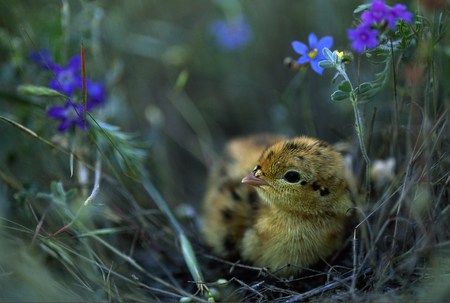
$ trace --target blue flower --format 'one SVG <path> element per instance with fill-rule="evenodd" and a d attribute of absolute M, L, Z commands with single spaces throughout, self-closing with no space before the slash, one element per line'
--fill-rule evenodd
<path fill-rule="evenodd" d="M 80 73 L 81 59 L 79 55 L 75 55 L 75 56 L 71 58 L 65 67 L 62 67 L 56 64 L 53 65 L 52 69 L 56 77 L 50 80 L 50 87 L 51 88 L 69 96 L 71 96 L 76 88 L 81 86 L 81 77 Z"/>
<path fill-rule="evenodd" d="M 298 64 L 305 64 L 309 62 L 310 66 L 317 74 L 322 75 L 323 71 L 323 68 L 319 66 L 319 62 L 326 59 L 325 58 L 322 53 L 323 48 L 331 48 L 333 44 L 333 38 L 330 36 L 326 36 L 318 40 L 316 35 L 311 32 L 308 38 L 309 43 L 309 47 L 305 44 L 301 42 L 297 41 L 292 41 L 292 46 L 295 51 L 302 56 L 297 61 Z"/>
<path fill-rule="evenodd" d="M 252 32 L 247 20 L 244 16 L 239 16 L 229 20 L 217 20 L 212 23 L 210 27 L 210 32 L 215 38 L 217 43 L 221 48 L 225 50 L 230 51 L 236 50 L 245 46 L 250 40 L 252 36 Z"/>
<path fill-rule="evenodd" d="M 359 53 L 363 53 L 367 47 L 368 50 L 374 48 L 379 44 L 378 37 L 378 31 L 370 28 L 370 27 L 364 24 L 362 24 L 355 29 L 349 29 L 347 33 L 349 39 L 353 41 L 351 46 L 353 50 Z"/>
<path fill-rule="evenodd" d="M 66 104 L 63 106 L 57 105 L 53 106 L 47 111 L 47 115 L 52 118 L 57 120 L 61 120 L 61 121 L 58 127 L 58 132 L 64 132 L 70 128 L 77 126 L 81 129 L 85 130 L 87 126 L 83 119 L 83 114 L 84 112 L 82 104 L 76 104 L 72 105 L 71 101 L 66 101 Z"/>

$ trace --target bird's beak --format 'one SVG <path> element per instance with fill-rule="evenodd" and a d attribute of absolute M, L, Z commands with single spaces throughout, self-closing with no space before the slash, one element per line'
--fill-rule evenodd
<path fill-rule="evenodd" d="M 255 176 L 253 172 L 243 178 L 241 182 L 247 184 L 258 187 L 261 186 L 265 185 L 269 185 L 266 181 L 260 178 Z"/>

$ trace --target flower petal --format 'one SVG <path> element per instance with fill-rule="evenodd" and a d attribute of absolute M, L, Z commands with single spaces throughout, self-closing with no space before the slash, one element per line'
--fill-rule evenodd
<path fill-rule="evenodd" d="M 59 73 L 63 68 L 59 65 L 55 63 L 51 66 L 52 71 L 55 73 Z"/>
<path fill-rule="evenodd" d="M 304 55 L 300 57 L 297 61 L 298 64 L 304 64 L 310 61 L 310 57 L 306 55 Z"/>
<path fill-rule="evenodd" d="M 91 101 L 94 105 L 98 105 L 103 103 L 105 100 L 105 91 L 104 84 L 101 82 L 97 82 L 87 81 L 87 92 L 89 101 Z"/>
<path fill-rule="evenodd" d="M 63 92 L 64 93 L 60 87 L 60 85 L 59 85 L 57 80 L 54 78 L 50 80 L 49 86 L 50 88 L 59 92 Z"/>
<path fill-rule="evenodd" d="M 371 26 L 374 21 L 372 17 L 372 14 L 368 11 L 366 11 L 362 13 L 360 18 L 361 18 L 363 24 L 367 26 Z"/>
<path fill-rule="evenodd" d="M 322 75 L 324 69 L 323 68 L 319 66 L 319 62 L 318 60 L 314 60 L 310 62 L 311 67 L 317 74 Z"/>
<path fill-rule="evenodd" d="M 294 50 L 294 51 L 301 55 L 306 55 L 308 51 L 308 46 L 307 46 L 303 43 L 298 41 L 294 41 L 292 42 L 292 46 Z"/>
<path fill-rule="evenodd" d="M 84 123 L 83 120 L 79 119 L 77 120 L 73 120 L 72 122 L 73 124 L 78 126 L 80 129 L 85 130 L 86 130 L 87 124 Z"/>
<path fill-rule="evenodd" d="M 49 50 L 47 49 L 43 49 L 40 51 L 33 51 L 29 54 L 29 58 L 37 64 L 42 68 L 51 70 L 53 65 L 56 65 L 53 61 L 52 56 Z"/>
<path fill-rule="evenodd" d="M 389 7 L 381 0 L 374 0 L 370 8 L 369 12 L 371 15 L 372 22 L 382 22 L 387 16 L 389 11 Z"/>
<path fill-rule="evenodd" d="M 321 52 L 316 56 L 317 57 L 313 60 L 319 62 L 323 60 L 327 60 L 327 59 Z"/>
<path fill-rule="evenodd" d="M 63 119 L 60 123 L 58 127 L 58 131 L 60 132 L 64 132 L 65 131 L 72 126 L 72 121 L 71 121 L 68 119 Z"/>
<path fill-rule="evenodd" d="M 212 23 L 209 29 L 210 34 L 214 36 L 216 42 L 222 49 L 230 51 L 236 50 L 245 46 L 249 42 L 253 35 L 250 25 L 245 16 L 238 16 L 233 19 L 227 20 L 217 20 Z"/>
<path fill-rule="evenodd" d="M 365 45 L 358 42 L 359 41 L 355 41 L 351 44 L 351 48 L 357 52 L 359 53 L 363 53 L 365 48 Z"/>
<path fill-rule="evenodd" d="M 308 38 L 310 48 L 315 49 L 313 48 L 317 48 L 316 45 L 317 41 L 317 37 L 315 33 L 311 32 Z"/>
<path fill-rule="evenodd" d="M 78 71 L 81 67 L 81 57 L 79 55 L 75 55 L 69 60 L 66 66 L 67 69 L 70 69 L 74 71 L 74 72 Z"/>
<path fill-rule="evenodd" d="M 52 118 L 55 119 L 62 119 L 66 117 L 66 108 L 62 106 L 57 105 L 52 107 L 47 111 L 47 115 Z"/>
<path fill-rule="evenodd" d="M 316 46 L 317 49 L 320 50 L 320 54 L 321 52 L 321 50 L 325 47 L 330 49 L 332 46 L 334 42 L 333 37 L 329 36 L 324 36 L 326 37 L 321 38 L 318 42 Z"/>

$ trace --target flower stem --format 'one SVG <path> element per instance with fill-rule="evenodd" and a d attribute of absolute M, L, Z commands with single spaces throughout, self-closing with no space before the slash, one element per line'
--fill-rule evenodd
<path fill-rule="evenodd" d="M 352 91 L 350 94 L 350 98 L 352 105 L 354 113 L 355 121 L 355 125 L 356 135 L 357 135 L 362 156 L 364 158 L 366 165 L 365 171 L 366 193 L 366 197 L 368 197 L 370 193 L 370 160 L 367 151 L 365 143 L 363 123 L 362 118 L 358 104 L 357 94 L 355 92 L 352 86 Z"/>
<path fill-rule="evenodd" d="M 332 62 L 337 71 L 344 79 L 350 85 L 350 89 L 349 96 L 353 109 L 355 121 L 355 129 L 359 142 L 360 150 L 366 164 L 365 169 L 366 195 L 366 201 L 367 201 L 371 191 L 370 184 L 370 160 L 367 151 L 364 136 L 364 126 L 362 116 L 360 112 L 358 101 L 358 88 L 355 89 L 346 72 L 344 63 L 335 55 L 335 57 L 328 49 L 324 51 L 324 56 L 329 58 L 327 59 Z"/>
<path fill-rule="evenodd" d="M 350 96 L 350 100 L 352 104 L 354 114 L 355 122 L 355 128 L 356 134 L 358 138 L 360 149 L 362 156 L 366 164 L 365 171 L 366 193 L 366 199 L 368 198 L 371 190 L 370 185 L 370 160 L 367 151 L 365 143 L 363 122 L 362 117 L 358 104 L 358 94 L 354 88 L 346 72 L 344 67 L 342 65 L 338 65 L 337 70 L 350 85 L 351 89 Z"/>
<path fill-rule="evenodd" d="M 356 133 L 358 137 L 361 151 L 363 157 L 366 163 L 370 163 L 370 159 L 369 159 L 365 145 L 364 134 L 363 124 L 359 108 L 357 102 L 357 98 L 353 92 L 351 95 L 352 108 L 353 107 L 355 119 L 355 125 Z"/>

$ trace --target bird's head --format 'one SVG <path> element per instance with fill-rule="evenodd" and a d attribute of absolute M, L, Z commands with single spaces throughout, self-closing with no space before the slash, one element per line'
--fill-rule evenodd
<path fill-rule="evenodd" d="M 243 183 L 254 186 L 261 197 L 272 206 L 283 210 L 314 214 L 329 212 L 340 211 L 350 203 L 347 194 L 346 183 L 344 177 L 344 166 L 342 156 L 323 141 L 306 137 L 300 137 L 279 142 L 266 149 L 261 155 L 254 170 L 248 175 L 242 179 Z M 345 206 L 339 204 L 346 204 Z"/>

